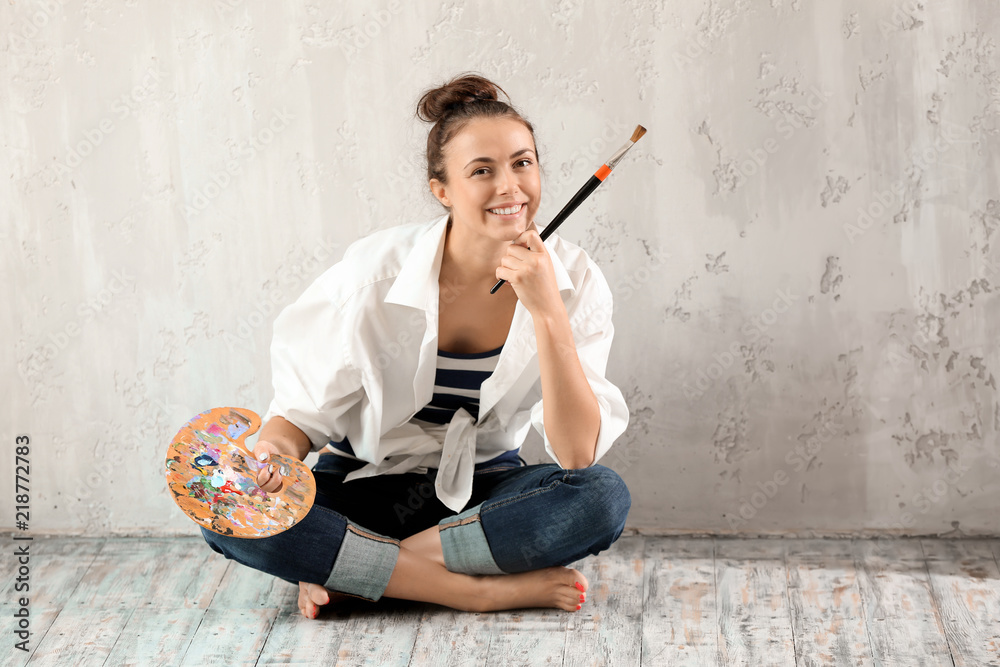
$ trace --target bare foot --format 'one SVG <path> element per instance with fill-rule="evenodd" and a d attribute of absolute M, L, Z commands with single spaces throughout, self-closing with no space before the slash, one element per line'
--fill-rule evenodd
<path fill-rule="evenodd" d="M 476 605 L 478 611 L 492 611 L 509 609 L 542 607 L 549 608 L 559 608 L 569 611 L 577 611 L 585 600 L 585 592 L 589 585 L 585 576 L 577 570 L 563 567 L 552 567 L 539 570 L 515 574 L 478 577 L 481 585 L 481 592 Z"/>
<path fill-rule="evenodd" d="M 303 582 L 299 582 L 299 586 L 298 607 L 303 615 L 308 618 L 318 618 L 319 607 L 346 596 L 333 592 L 331 592 L 321 585 Z"/>

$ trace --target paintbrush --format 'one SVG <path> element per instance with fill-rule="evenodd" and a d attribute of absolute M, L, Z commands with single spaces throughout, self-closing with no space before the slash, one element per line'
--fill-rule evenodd
<path fill-rule="evenodd" d="M 613 169 L 624 156 L 647 131 L 643 126 L 638 124 L 630 139 L 604 163 L 586 183 L 570 200 L 548 225 L 540 233 L 540 238 L 545 241 L 572 212 L 603 182 Z M 506 281 L 501 279 L 493 287 L 490 291 L 491 294 L 495 293 Z"/>

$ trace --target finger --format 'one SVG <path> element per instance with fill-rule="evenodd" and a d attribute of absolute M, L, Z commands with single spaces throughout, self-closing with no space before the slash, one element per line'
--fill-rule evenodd
<path fill-rule="evenodd" d="M 524 260 L 516 257 L 510 256 L 506 256 L 501 259 L 501 267 L 512 270 L 514 270 L 518 268 L 524 264 Z"/>
<path fill-rule="evenodd" d="M 258 476 L 258 486 L 267 491 L 273 491 L 280 485 L 282 478 L 279 469 L 272 464 L 262 468 Z"/>
<path fill-rule="evenodd" d="M 523 260 L 528 259 L 531 255 L 531 251 L 528 247 L 515 244 L 508 246 L 505 257 L 511 257 Z"/>
<path fill-rule="evenodd" d="M 269 469 L 270 475 L 269 480 L 261 488 L 270 493 L 278 492 L 282 487 L 283 483 L 283 479 L 278 468 Z"/>
<path fill-rule="evenodd" d="M 505 281 L 513 286 L 515 285 L 516 272 L 509 268 L 501 266 L 497 268 L 495 274 L 497 279 Z"/>
<path fill-rule="evenodd" d="M 523 232 L 515 239 L 514 243 L 523 247 L 539 249 L 543 242 L 538 232 L 532 229 L 528 229 Z"/>
<path fill-rule="evenodd" d="M 261 441 L 257 443 L 254 453 L 257 460 L 261 463 L 267 462 L 270 457 L 270 453 L 268 445 L 269 443 Z M 262 470 L 267 466 L 262 466 L 261 469 Z"/>

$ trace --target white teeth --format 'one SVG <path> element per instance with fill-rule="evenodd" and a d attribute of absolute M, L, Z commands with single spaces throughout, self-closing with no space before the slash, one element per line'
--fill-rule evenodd
<path fill-rule="evenodd" d="M 500 215 L 508 215 L 516 213 L 520 211 L 523 205 L 519 204 L 512 207 L 505 208 L 491 209 L 488 210 L 492 213 Z"/>

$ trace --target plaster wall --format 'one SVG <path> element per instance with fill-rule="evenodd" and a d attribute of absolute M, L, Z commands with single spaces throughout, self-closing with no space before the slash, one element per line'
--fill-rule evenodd
<path fill-rule="evenodd" d="M 5 359 L 1 428 L 2 526 L 13 526 L 14 437 L 30 436 L 31 530 L 83 533 L 186 533 L 192 530 L 165 490 L 161 463 L 170 438 L 190 416 L 213 406 L 242 405 L 263 413 L 271 397 L 268 349 L 273 318 L 356 239 L 375 230 L 439 215 L 422 175 L 426 127 L 412 116 L 421 91 L 472 69 L 498 81 L 535 126 L 544 170 L 543 221 L 550 217 L 640 122 L 650 131 L 612 176 L 560 230 L 598 260 L 615 292 L 616 337 L 609 372 L 631 403 L 632 425 L 603 462 L 619 471 L 633 490 L 630 527 L 659 533 L 905 534 L 1000 535 L 999 371 L 1000 286 L 1000 5 L 983 0 L 926 3 L 786 0 L 470 2 L 67 2 L 37 0 L 0 4 L 0 290 L 8 316 L 0 321 Z"/>

